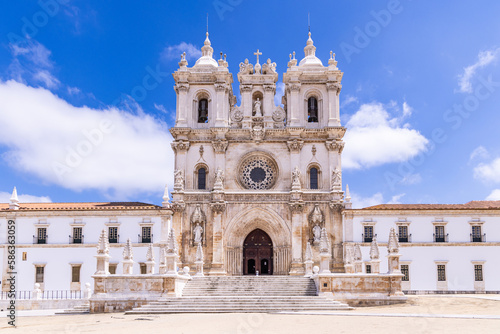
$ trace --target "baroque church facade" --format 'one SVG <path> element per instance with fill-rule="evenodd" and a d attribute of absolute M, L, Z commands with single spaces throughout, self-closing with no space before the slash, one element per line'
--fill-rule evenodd
<path fill-rule="evenodd" d="M 346 129 L 340 123 L 339 96 L 343 76 L 332 53 L 325 65 L 316 55 L 316 49 L 310 34 L 300 61 L 291 54 L 283 80 L 285 91 L 281 106 L 274 103 L 278 75 L 275 64 L 269 59 L 261 62 L 259 49 L 255 54 L 255 65 L 246 60 L 240 63 L 237 76 L 241 98 L 239 106 L 232 88 L 233 78 L 224 55 L 215 61 L 208 33 L 200 57 L 191 68 L 183 55 L 174 76 L 177 97 L 175 126 L 170 129 L 173 138 L 172 147 L 175 153 L 175 174 L 172 194 L 166 189 L 161 206 L 142 203 L 19 203 L 15 189 L 9 203 L 0 203 L 0 262 L 2 299 L 9 290 L 9 268 L 8 231 L 12 221 L 16 226 L 17 292 L 29 295 L 35 286 L 43 291 L 67 290 L 80 291 L 86 283 L 108 281 L 121 279 L 145 287 L 142 281 L 166 274 L 165 249 L 172 251 L 170 272 L 187 267 L 192 275 L 201 271 L 210 276 L 271 275 L 316 276 L 318 293 L 328 293 L 346 299 L 369 291 L 398 300 L 401 290 L 418 293 L 439 291 L 500 292 L 500 201 L 474 201 L 464 204 L 421 204 L 381 205 L 353 210 L 347 186 L 343 188 L 341 159 Z"/>
<path fill-rule="evenodd" d="M 344 272 L 342 211 L 344 206 L 341 176 L 341 155 L 344 145 L 342 138 L 346 130 L 340 123 L 339 103 L 342 75 L 332 54 L 326 66 L 315 56 L 316 49 L 310 35 L 304 50 L 305 56 L 299 63 L 293 55 L 283 76 L 285 91 L 282 101 L 283 107 L 274 104 L 278 75 L 275 64 L 269 59 L 261 65 L 259 59 L 260 53 L 257 49 L 255 65 L 246 60 L 240 64 L 237 76 L 241 95 L 241 103 L 238 107 L 232 89 L 233 77 L 224 58 L 213 60 L 213 50 L 207 33 L 201 56 L 191 68 L 183 57 L 174 75 L 177 100 L 176 122 L 171 132 L 175 140 L 172 144 L 175 154 L 175 183 L 172 195 L 173 227 L 177 234 L 177 243 L 181 245 L 180 262 L 191 265 L 195 261 L 197 244 L 201 243 L 210 261 L 205 267 L 210 275 L 272 274 L 277 275 L 305 275 L 304 258 L 308 242 L 315 258 L 319 259 L 319 244 L 321 232 L 324 228 L 330 243 L 332 272 Z"/>

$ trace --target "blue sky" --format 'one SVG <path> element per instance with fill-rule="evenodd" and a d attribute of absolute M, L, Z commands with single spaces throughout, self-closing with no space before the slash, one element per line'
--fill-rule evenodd
<path fill-rule="evenodd" d="M 0 200 L 6 202 L 16 185 L 22 201 L 94 201 L 127 200 L 161 203 L 164 183 L 172 184 L 172 156 L 168 128 L 173 125 L 175 106 L 173 73 L 183 51 L 187 52 L 189 67 L 194 64 L 203 43 L 208 12 L 210 37 L 216 58 L 225 53 L 235 80 L 234 91 L 238 94 L 237 78 L 238 66 L 246 57 L 253 63 L 256 48 L 275 63 L 281 79 L 290 53 L 296 51 L 298 60 L 302 58 L 307 35 L 307 13 L 310 12 L 312 37 L 320 59 L 326 63 L 332 49 L 344 74 L 341 96 L 342 123 L 348 128 L 343 160 L 343 182 L 349 184 L 355 207 L 384 203 L 463 203 L 471 200 L 500 199 L 500 149 L 498 129 L 500 122 L 500 68 L 498 62 L 500 51 L 500 3 L 493 1 L 308 1 L 269 2 L 237 0 L 203 1 L 150 1 L 140 4 L 136 1 L 21 0 L 3 4 L 0 20 Z"/>

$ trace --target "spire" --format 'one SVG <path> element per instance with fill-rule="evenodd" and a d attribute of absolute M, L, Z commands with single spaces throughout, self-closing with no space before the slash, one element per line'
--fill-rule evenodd
<path fill-rule="evenodd" d="M 167 243 L 167 253 L 176 253 L 177 251 L 177 247 L 175 239 L 175 233 L 173 228 L 171 228 L 168 236 Z"/>
<path fill-rule="evenodd" d="M 19 201 L 17 193 L 17 191 L 16 187 L 14 187 L 11 198 L 10 199 L 9 209 L 14 210 L 18 210 L 19 208 Z"/>
<path fill-rule="evenodd" d="M 124 248 L 123 255 L 123 259 L 126 260 L 132 260 L 133 258 L 132 244 L 130 238 L 128 238 L 126 244 Z"/>
<path fill-rule="evenodd" d="M 354 247 L 354 260 L 357 261 L 362 261 L 362 254 L 361 249 L 359 243 L 356 243 Z"/>
<path fill-rule="evenodd" d="M 97 253 L 100 254 L 109 254 L 109 242 L 107 233 L 106 229 L 103 229 L 99 237 L 99 239 L 97 249 Z"/>
<path fill-rule="evenodd" d="M 308 261 L 312 261 L 312 250 L 310 242 L 307 242 L 307 244 L 305 254 L 305 260 Z"/>
<path fill-rule="evenodd" d="M 319 66 L 317 65 L 323 66 L 323 65 L 320 59 L 315 56 L 316 48 L 313 43 L 313 41 L 311 37 L 311 32 L 309 31 L 308 35 L 308 39 L 306 43 L 306 47 L 304 48 L 305 58 L 304 58 L 300 61 L 299 66 Z"/>
<path fill-rule="evenodd" d="M 391 228 L 389 237 L 388 246 L 388 253 L 398 253 L 399 251 L 399 243 L 396 236 L 395 229 L 393 228 Z"/>
<path fill-rule="evenodd" d="M 164 207 L 168 206 L 170 199 L 168 188 L 168 185 L 165 185 L 164 193 L 163 197 L 163 201 L 162 203 L 163 207 Z"/>
<path fill-rule="evenodd" d="M 202 57 L 201 57 L 196 61 L 195 66 L 208 65 L 216 67 L 218 67 L 217 61 L 213 58 L 213 49 L 211 46 L 211 44 L 208 31 L 206 33 L 206 38 L 204 42 L 204 46 L 201 49 L 202 53 Z"/>
<path fill-rule="evenodd" d="M 320 252 L 323 253 L 327 253 L 329 252 L 328 248 L 328 239 L 327 235 L 326 228 L 323 227 L 321 231 L 320 246 Z"/>
<path fill-rule="evenodd" d="M 154 260 L 154 252 L 153 245 L 151 242 L 148 247 L 147 253 L 146 256 L 146 261 L 151 262 L 155 261 Z"/>
<path fill-rule="evenodd" d="M 351 202 L 351 198 L 348 184 L 346 184 L 346 188 L 345 199 L 346 203 L 350 203 Z"/>
<path fill-rule="evenodd" d="M 370 259 L 373 260 L 378 260 L 379 258 L 379 249 L 378 244 L 376 238 L 376 237 L 374 234 L 370 247 Z"/>

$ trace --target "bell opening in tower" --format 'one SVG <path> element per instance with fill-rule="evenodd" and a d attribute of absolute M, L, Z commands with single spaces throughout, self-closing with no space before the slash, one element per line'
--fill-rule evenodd
<path fill-rule="evenodd" d="M 318 103 L 316 98 L 314 97 L 310 97 L 308 100 L 308 122 L 318 122 Z"/>
<path fill-rule="evenodd" d="M 207 123 L 208 121 L 208 100 L 206 99 L 201 99 L 198 104 L 198 123 Z"/>

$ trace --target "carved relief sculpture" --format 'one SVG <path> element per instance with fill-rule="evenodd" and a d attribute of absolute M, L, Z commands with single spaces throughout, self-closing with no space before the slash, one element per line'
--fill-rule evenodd
<path fill-rule="evenodd" d="M 184 189 L 184 175 L 182 170 L 179 169 L 174 171 L 174 190 L 177 191 L 183 191 Z"/>
<path fill-rule="evenodd" d="M 332 174 L 331 185 L 331 190 L 334 191 L 341 190 L 341 172 L 339 168 L 337 167 L 333 170 Z"/>

